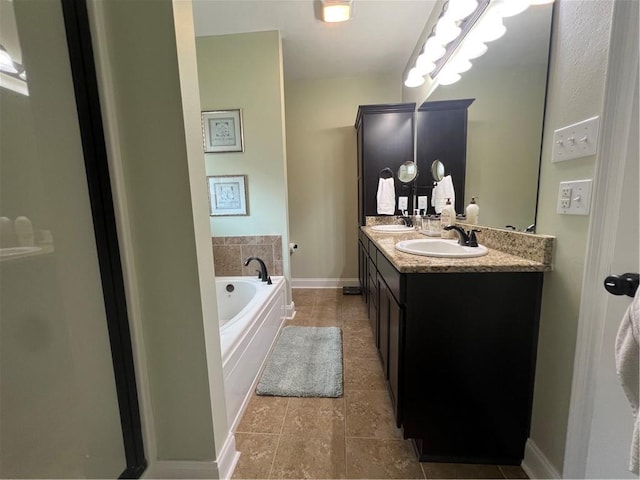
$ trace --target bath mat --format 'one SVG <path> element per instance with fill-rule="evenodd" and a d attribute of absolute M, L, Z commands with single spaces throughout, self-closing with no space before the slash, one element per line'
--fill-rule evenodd
<path fill-rule="evenodd" d="M 342 397 L 343 389 L 342 351 L 341 330 L 337 327 L 311 327 L 289 326 L 283 329 L 267 361 L 266 365 L 256 389 L 257 395 L 272 396 L 299 397 Z"/>

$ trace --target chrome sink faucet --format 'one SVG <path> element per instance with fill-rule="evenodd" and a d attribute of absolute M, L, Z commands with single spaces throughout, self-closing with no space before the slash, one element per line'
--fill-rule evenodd
<path fill-rule="evenodd" d="M 467 232 L 459 226 L 455 225 L 448 225 L 442 228 L 447 231 L 454 230 L 458 235 L 458 244 L 462 246 L 478 247 L 477 239 L 475 233 L 480 231 L 474 229 Z"/>
<path fill-rule="evenodd" d="M 397 218 L 402 220 L 407 227 L 413 227 L 413 224 L 411 218 L 407 215 L 398 215 Z"/>
<path fill-rule="evenodd" d="M 260 266 L 260 270 L 256 272 L 258 272 L 258 278 L 260 278 L 262 282 L 266 282 L 269 285 L 273 284 L 269 275 L 268 276 L 267 268 L 263 260 L 258 257 L 250 257 L 244 262 L 244 266 L 248 266 L 252 260 L 259 262 Z"/>

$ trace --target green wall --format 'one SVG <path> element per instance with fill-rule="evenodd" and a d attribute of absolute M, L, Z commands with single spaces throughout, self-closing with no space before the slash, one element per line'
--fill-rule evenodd
<path fill-rule="evenodd" d="M 552 45 L 540 180 L 540 187 L 537 223 L 538 233 L 556 236 L 554 271 L 546 274 L 542 303 L 532 424 L 530 437 L 558 471 L 562 472 L 563 464 L 582 282 L 586 260 L 585 253 L 590 216 L 557 215 L 556 208 L 559 182 L 594 177 L 596 157 L 592 156 L 559 163 L 551 163 L 554 130 L 600 114 L 602 110 L 613 7 L 613 1 L 574 0 L 567 2 L 557 2 L 552 35 Z"/>
<path fill-rule="evenodd" d="M 397 77 L 389 76 L 379 77 L 362 77 L 291 81 L 286 83 L 285 94 L 287 138 L 290 230 L 291 239 L 300 245 L 292 260 L 292 278 L 351 279 L 358 277 L 357 250 L 357 165 L 355 120 L 358 106 L 362 104 L 395 103 L 400 101 L 401 90 Z"/>
<path fill-rule="evenodd" d="M 147 367 L 158 460 L 215 460 L 213 421 L 205 345 L 203 309 L 197 261 L 184 120 L 180 90 L 172 1 L 128 0 L 102 3 L 114 100 L 111 107 L 117 120 L 117 132 L 130 227 L 130 235 L 136 272 L 141 321 L 144 332 Z"/>

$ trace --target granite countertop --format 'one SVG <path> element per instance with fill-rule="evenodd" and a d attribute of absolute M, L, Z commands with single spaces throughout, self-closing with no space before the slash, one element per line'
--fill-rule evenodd
<path fill-rule="evenodd" d="M 360 227 L 364 233 L 370 238 L 375 245 L 400 273 L 450 273 L 473 272 L 541 272 L 553 270 L 550 262 L 540 262 L 515 255 L 490 247 L 488 254 L 480 257 L 468 258 L 441 258 L 415 255 L 401 252 L 395 249 L 395 244 L 401 240 L 434 238 L 425 236 L 417 232 L 397 233 L 389 233 L 373 231 L 370 227 Z M 480 244 L 484 244 L 479 233 L 478 240 Z"/>

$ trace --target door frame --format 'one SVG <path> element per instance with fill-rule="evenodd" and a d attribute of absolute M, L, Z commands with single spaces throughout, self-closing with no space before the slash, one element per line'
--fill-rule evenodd
<path fill-rule="evenodd" d="M 101 280 L 120 418 L 126 466 L 118 478 L 139 478 L 147 467 L 144 449 L 134 361 L 128 315 L 123 273 L 116 223 L 113 199 L 94 57 L 86 0 L 60 0 L 62 8 L 80 132 Z"/>
<path fill-rule="evenodd" d="M 638 1 L 615 1 L 614 5 L 605 92 L 595 176 L 595 185 L 592 203 L 592 213 L 589 229 L 582 289 L 574 366 L 563 471 L 562 478 L 585 478 L 595 398 L 597 368 L 600 361 L 600 347 L 603 336 L 608 294 L 604 291 L 603 280 L 609 274 L 613 257 L 613 248 L 621 203 L 628 138 L 630 134 L 630 120 L 633 109 L 639 107 L 630 102 L 638 81 Z"/>

